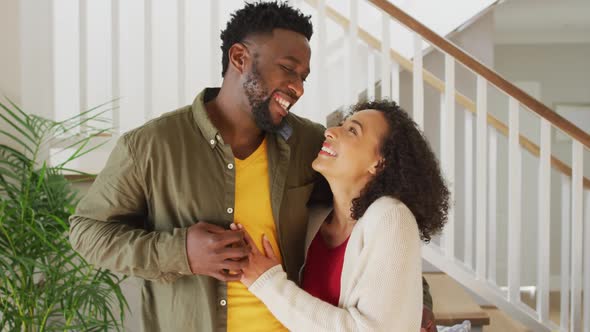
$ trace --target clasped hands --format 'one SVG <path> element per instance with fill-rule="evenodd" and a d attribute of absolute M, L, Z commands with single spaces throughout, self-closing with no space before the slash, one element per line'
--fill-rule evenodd
<path fill-rule="evenodd" d="M 196 275 L 207 275 L 222 281 L 240 281 L 248 287 L 265 272 L 272 267 L 280 263 L 268 239 L 264 234 L 262 240 L 263 251 L 259 250 L 254 241 L 241 224 L 231 224 L 230 230 L 204 222 L 199 222 L 187 228 L 186 243 L 186 248 L 189 265 L 192 273 Z"/>

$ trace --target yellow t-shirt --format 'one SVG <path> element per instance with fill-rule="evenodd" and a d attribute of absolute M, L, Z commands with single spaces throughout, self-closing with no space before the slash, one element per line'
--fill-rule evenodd
<path fill-rule="evenodd" d="M 271 207 L 266 138 L 253 154 L 244 160 L 235 159 L 236 182 L 235 187 L 235 203 L 234 218 L 235 222 L 242 224 L 254 240 L 259 250 L 263 252 L 262 241 L 262 235 L 265 234 L 271 243 L 275 254 L 281 259 L 278 245 L 275 225 Z M 274 317 L 262 302 L 255 297 L 241 282 L 228 282 L 227 290 L 228 300 L 227 330 L 231 332 L 236 331 L 288 331 Z"/>

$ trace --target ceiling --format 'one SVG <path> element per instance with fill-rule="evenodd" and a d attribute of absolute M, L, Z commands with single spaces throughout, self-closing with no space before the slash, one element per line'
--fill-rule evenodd
<path fill-rule="evenodd" d="M 495 42 L 499 44 L 527 44 L 550 43 L 590 43 L 590 0 L 505 0 L 495 8 Z"/>

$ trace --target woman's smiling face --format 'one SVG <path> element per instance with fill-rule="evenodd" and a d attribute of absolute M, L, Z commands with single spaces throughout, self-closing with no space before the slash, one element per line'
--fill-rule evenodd
<path fill-rule="evenodd" d="M 340 126 L 328 128 L 325 132 L 325 141 L 321 150 L 312 164 L 313 169 L 317 171 L 327 178 L 355 180 L 374 175 L 382 158 L 380 152 L 381 144 L 389 130 L 386 119 L 381 111 L 367 109 L 351 114 Z"/>

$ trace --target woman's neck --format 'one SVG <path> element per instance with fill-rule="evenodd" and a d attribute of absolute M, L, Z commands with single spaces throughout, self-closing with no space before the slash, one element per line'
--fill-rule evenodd
<path fill-rule="evenodd" d="M 360 196 L 361 191 L 367 183 L 367 179 L 358 180 L 356 181 L 349 179 L 342 181 L 336 181 L 331 179 L 327 179 L 333 194 L 333 204 L 332 223 L 345 224 L 353 223 L 357 220 L 352 219 L 351 214 L 352 200 Z"/>

